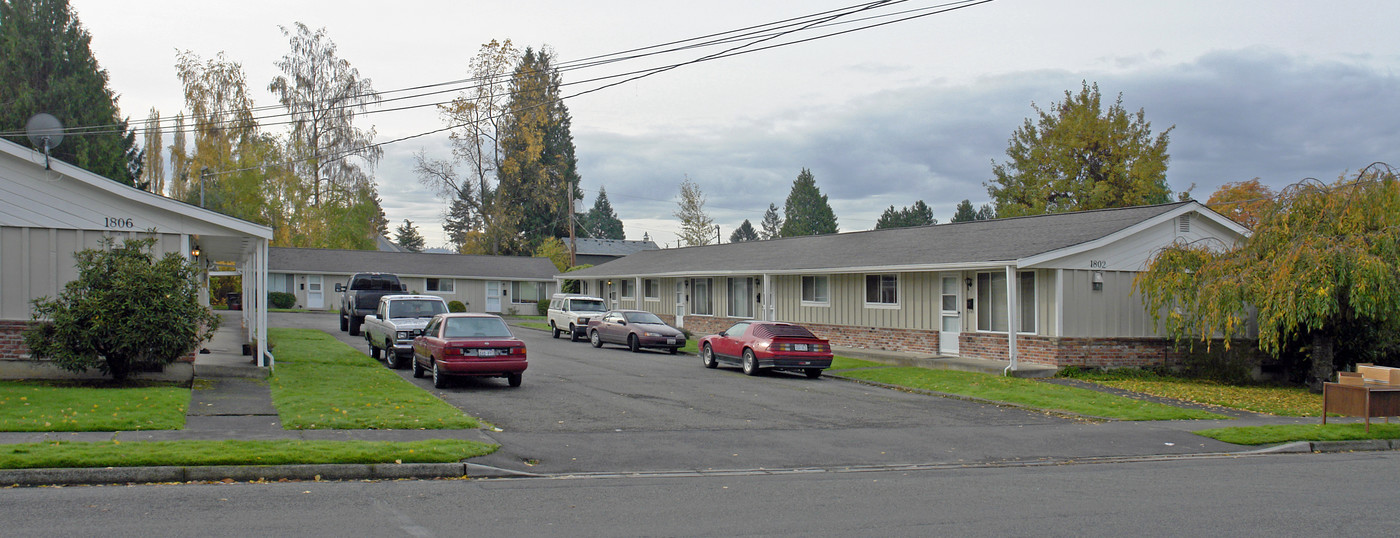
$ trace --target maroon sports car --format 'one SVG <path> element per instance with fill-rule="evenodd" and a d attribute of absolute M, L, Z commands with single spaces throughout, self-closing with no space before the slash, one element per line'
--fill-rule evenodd
<path fill-rule="evenodd" d="M 833 357 L 829 342 L 816 336 L 804 327 L 790 323 L 758 321 L 741 321 L 720 333 L 703 337 L 699 343 L 702 360 L 705 367 L 714 368 L 720 363 L 741 367 L 746 375 L 756 375 L 766 369 L 803 371 L 809 378 L 820 378 L 822 370 L 830 367 Z"/>

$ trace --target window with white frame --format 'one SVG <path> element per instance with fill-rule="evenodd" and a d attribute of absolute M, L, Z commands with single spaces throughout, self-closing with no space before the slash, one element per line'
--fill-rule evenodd
<path fill-rule="evenodd" d="M 978 330 L 988 332 L 1008 332 L 1007 288 L 1005 271 L 1000 272 L 978 273 L 977 308 Z M 1036 301 L 1034 271 L 1018 272 L 1018 297 L 1019 333 L 1034 333 L 1036 329 L 1035 315 L 1036 311 Z"/>
<path fill-rule="evenodd" d="M 713 279 L 709 278 L 698 278 L 691 281 L 691 296 L 690 307 L 691 313 L 698 315 L 714 315 L 712 291 Z"/>
<path fill-rule="evenodd" d="M 425 290 L 428 292 L 453 293 L 454 291 L 454 279 L 448 278 L 426 278 Z"/>
<path fill-rule="evenodd" d="M 620 297 L 630 299 L 635 297 L 636 288 L 634 279 L 620 279 L 619 286 Z"/>
<path fill-rule="evenodd" d="M 511 302 L 516 304 L 531 303 L 538 303 L 546 294 L 546 283 L 542 282 L 529 282 L 513 281 L 511 284 Z"/>
<path fill-rule="evenodd" d="M 872 274 L 866 276 L 866 294 L 865 303 L 869 306 L 897 306 L 899 302 L 899 274 Z"/>
<path fill-rule="evenodd" d="M 646 300 L 660 300 L 660 287 L 658 279 L 644 279 L 643 283 L 644 289 L 644 296 Z"/>
<path fill-rule="evenodd" d="M 801 276 L 801 302 L 805 305 L 814 305 L 825 306 L 829 304 L 829 276 Z"/>
<path fill-rule="evenodd" d="M 752 318 L 754 310 L 754 278 L 728 278 L 727 298 L 729 303 L 729 311 L 730 317 L 743 318 Z"/>

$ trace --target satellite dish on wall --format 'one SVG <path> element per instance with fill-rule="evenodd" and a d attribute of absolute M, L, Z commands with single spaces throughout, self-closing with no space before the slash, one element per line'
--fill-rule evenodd
<path fill-rule="evenodd" d="M 26 132 L 29 140 L 37 148 L 41 148 L 45 155 L 45 169 L 50 169 L 49 157 L 51 149 L 56 148 L 62 141 L 64 137 L 62 123 L 53 115 L 46 113 L 40 113 L 31 117 L 26 124 Z"/>

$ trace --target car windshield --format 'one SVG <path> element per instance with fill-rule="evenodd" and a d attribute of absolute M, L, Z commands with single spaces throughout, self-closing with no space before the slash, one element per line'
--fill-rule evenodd
<path fill-rule="evenodd" d="M 398 300 L 390 302 L 389 309 L 389 318 L 429 318 L 435 315 L 448 312 L 442 301 L 422 300 Z"/>
<path fill-rule="evenodd" d="M 445 320 L 444 338 L 508 338 L 512 336 L 505 323 L 500 318 L 486 317 L 452 317 Z"/>
<path fill-rule="evenodd" d="M 625 319 L 630 323 L 655 324 L 664 324 L 664 322 L 657 316 L 649 312 L 628 312 L 624 314 Z"/>
<path fill-rule="evenodd" d="M 606 310 L 603 302 L 599 300 L 582 300 L 576 299 L 571 302 L 571 310 L 575 311 L 592 312 L 602 312 Z"/>

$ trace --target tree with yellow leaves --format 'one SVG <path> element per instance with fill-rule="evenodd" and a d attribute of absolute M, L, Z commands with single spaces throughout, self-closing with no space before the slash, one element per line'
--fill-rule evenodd
<path fill-rule="evenodd" d="M 1259 218 L 1272 204 L 1276 194 L 1257 177 L 1246 181 L 1224 183 L 1208 199 L 1206 205 L 1244 226 L 1252 229 L 1257 225 Z"/>
<path fill-rule="evenodd" d="M 1317 390 L 1332 377 L 1335 366 L 1334 342 L 1360 328 L 1375 335 L 1400 327 L 1400 182 L 1390 167 L 1379 163 L 1328 186 L 1312 179 L 1283 189 L 1277 202 L 1262 212 L 1252 235 L 1238 245 L 1183 244 L 1159 251 L 1135 283 L 1151 313 L 1174 337 L 1208 339 L 1224 336 L 1227 341 L 1244 333 L 1250 307 L 1257 310 L 1260 348 L 1276 357 L 1289 342 L 1302 341 L 1310 347 L 1309 385 Z M 1355 361 L 1352 357 L 1339 357 L 1343 363 Z"/>

